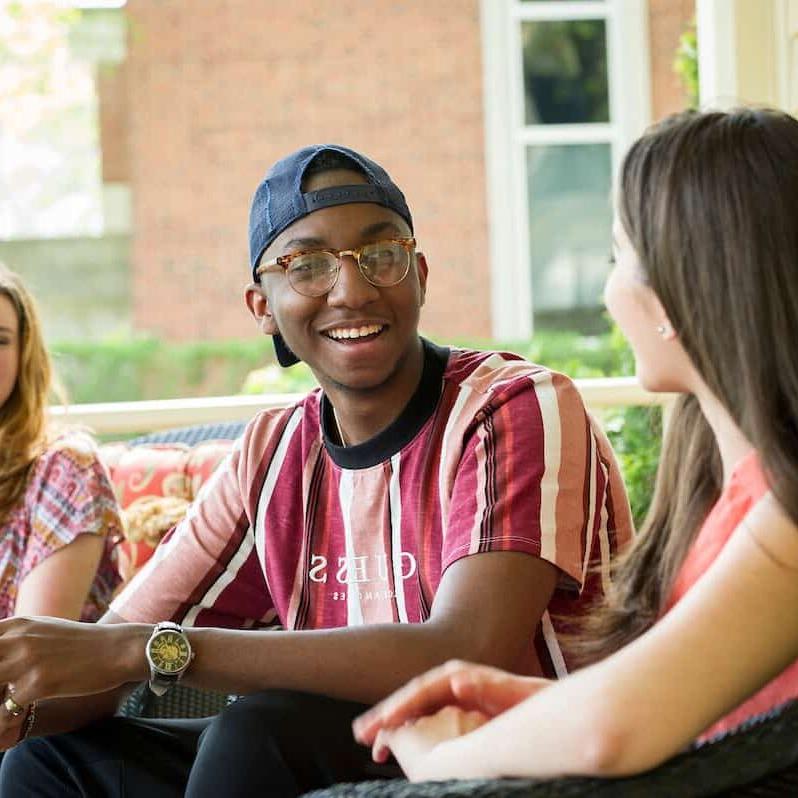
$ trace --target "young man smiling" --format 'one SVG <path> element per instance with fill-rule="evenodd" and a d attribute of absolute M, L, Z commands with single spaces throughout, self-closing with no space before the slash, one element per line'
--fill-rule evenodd
<path fill-rule="evenodd" d="M 356 713 L 420 672 L 453 656 L 551 677 L 567 668 L 556 637 L 563 619 L 580 611 L 608 575 L 609 556 L 631 533 L 628 506 L 611 449 L 591 422 L 570 380 L 512 355 L 443 348 L 419 337 L 418 326 L 428 275 L 427 261 L 415 245 L 412 217 L 401 191 L 377 163 L 345 147 L 326 145 L 301 149 L 274 165 L 254 195 L 250 223 L 251 284 L 246 289 L 246 305 L 263 333 L 272 336 L 282 366 L 305 360 L 321 386 L 293 407 L 259 413 L 188 513 L 98 626 L 79 627 L 36 620 L 0 623 L 0 682 L 12 683 L 17 704 L 71 694 L 84 698 L 42 700 L 27 740 L 7 753 L 0 776 L 2 796 L 35 795 L 293 795 L 340 780 L 390 775 L 352 742 L 348 725 Z M 244 695 L 215 719 L 177 723 L 100 718 L 113 712 L 125 684 L 149 678 L 153 690 L 164 691 L 181 676 L 186 683 Z M 0 716 L 0 733 L 13 743 L 22 721 Z M 36 738 L 93 722 L 80 732 Z M 12 665 L 2 657 L 16 645 Z"/>

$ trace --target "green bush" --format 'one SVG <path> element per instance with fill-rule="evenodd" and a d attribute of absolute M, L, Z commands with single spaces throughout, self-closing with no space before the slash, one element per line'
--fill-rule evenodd
<path fill-rule="evenodd" d="M 72 403 L 124 401 L 199 396 L 227 395 L 237 393 L 248 373 L 269 360 L 271 351 L 270 343 L 264 340 L 181 343 L 165 343 L 152 337 L 120 340 L 110 339 L 98 343 L 80 342 L 59 342 L 51 346 L 56 368 Z"/>
<path fill-rule="evenodd" d="M 615 450 L 623 475 L 636 527 L 640 525 L 646 513 L 651 500 L 656 472 L 659 460 L 662 429 L 662 415 L 659 408 L 637 407 L 629 407 L 614 411 L 604 417 L 604 428 Z"/>
<path fill-rule="evenodd" d="M 699 104 L 700 85 L 699 81 L 697 32 L 694 20 L 681 35 L 673 64 L 674 70 L 682 83 L 687 97 L 688 107 L 697 108 Z"/>

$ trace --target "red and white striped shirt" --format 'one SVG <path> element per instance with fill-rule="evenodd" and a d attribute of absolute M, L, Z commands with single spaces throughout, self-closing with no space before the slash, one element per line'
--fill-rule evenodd
<path fill-rule="evenodd" d="M 426 620 L 445 568 L 462 557 L 490 551 L 519 551 L 550 561 L 562 572 L 554 598 L 539 628 L 529 658 L 518 670 L 562 675 L 566 667 L 555 636 L 560 623 L 580 611 L 609 577 L 609 558 L 633 534 L 629 508 L 615 458 L 603 433 L 594 425 L 570 379 L 510 354 L 439 348 L 425 341 L 425 367 L 419 387 L 398 420 L 371 440 L 354 447 L 336 446 L 330 403 L 318 389 L 290 408 L 264 411 L 251 422 L 229 456 L 203 488 L 185 519 L 164 540 L 151 560 L 113 604 L 114 611 L 129 621 L 153 622 L 168 618 L 186 625 L 310 629 Z"/>

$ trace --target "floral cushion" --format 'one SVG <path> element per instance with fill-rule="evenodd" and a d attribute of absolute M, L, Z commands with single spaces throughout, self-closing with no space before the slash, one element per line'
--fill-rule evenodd
<path fill-rule="evenodd" d="M 101 446 L 101 456 L 109 470 L 114 489 L 128 523 L 125 535 L 118 548 L 119 571 L 125 581 L 129 580 L 151 556 L 154 550 L 154 535 L 139 528 L 150 513 L 142 512 L 141 508 L 157 509 L 161 518 L 170 517 L 170 523 L 160 530 L 161 536 L 179 519 L 173 509 L 178 506 L 185 508 L 196 495 L 200 488 L 231 450 L 232 440 L 204 441 L 192 448 L 182 444 L 152 444 L 133 446 L 123 443 L 112 443 Z M 161 504 L 169 504 L 170 513 L 162 512 Z M 169 502 L 158 502 L 165 497 Z"/>
<path fill-rule="evenodd" d="M 190 503 L 186 498 L 168 496 L 146 496 L 138 499 L 122 511 L 124 538 L 119 547 L 118 567 L 122 580 L 126 583 L 152 555 L 163 536 L 184 517 Z"/>
<path fill-rule="evenodd" d="M 185 471 L 189 453 L 188 446 L 157 444 L 153 445 L 129 447 L 118 459 L 114 467 L 110 468 L 111 477 L 121 508 L 127 508 L 137 499 L 147 496 L 175 496 L 186 499 L 191 499 Z"/>

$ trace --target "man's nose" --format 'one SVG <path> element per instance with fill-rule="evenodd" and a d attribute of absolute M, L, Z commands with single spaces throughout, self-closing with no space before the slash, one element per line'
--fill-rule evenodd
<path fill-rule="evenodd" d="M 378 289 L 366 280 L 359 268 L 355 259 L 352 255 L 342 255 L 340 262 L 340 271 L 335 285 L 328 294 L 328 303 L 339 306 L 352 307 L 360 307 L 372 301 L 379 296 Z"/>

